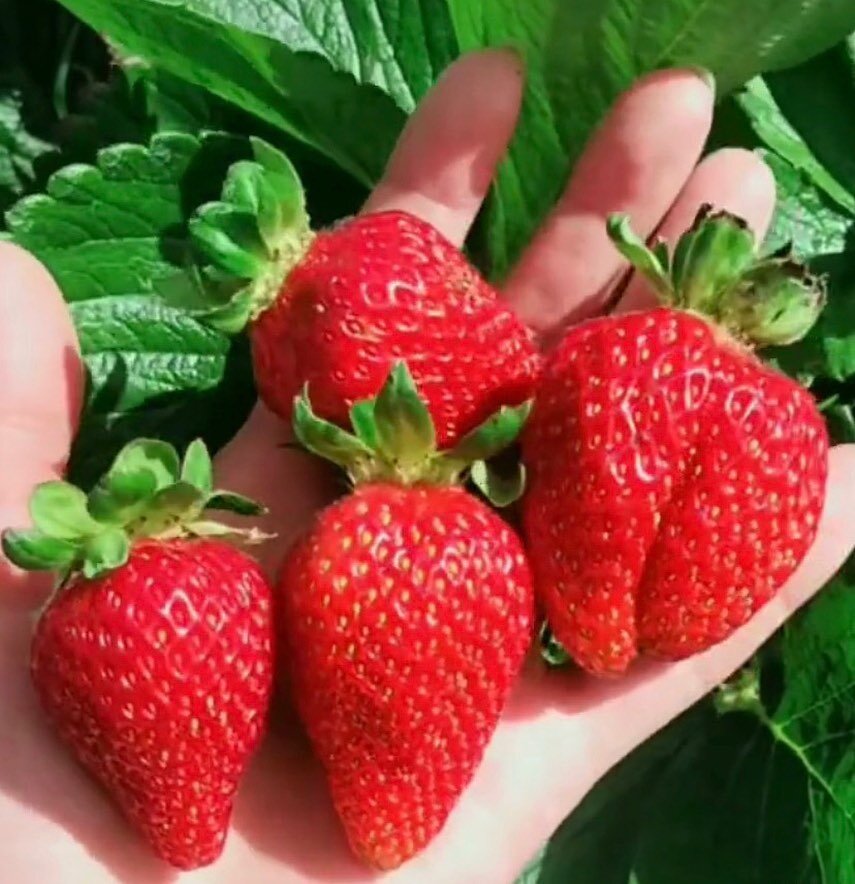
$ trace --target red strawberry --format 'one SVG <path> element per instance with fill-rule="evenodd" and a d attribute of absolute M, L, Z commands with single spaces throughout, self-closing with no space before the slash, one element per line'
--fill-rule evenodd
<path fill-rule="evenodd" d="M 405 212 L 387 212 L 356 217 L 312 238 L 296 174 L 284 156 L 257 141 L 255 175 L 278 183 L 268 192 L 269 212 L 262 194 L 252 213 L 246 211 L 245 227 L 258 227 L 257 243 L 236 245 L 229 235 L 223 244 L 223 217 L 229 224 L 236 193 L 243 191 L 231 181 L 226 185 L 226 202 L 203 207 L 192 227 L 219 268 L 251 277 L 246 286 L 233 298 L 224 325 L 234 329 L 253 317 L 251 335 L 256 381 L 262 398 L 273 411 L 289 420 L 294 398 L 306 382 L 311 384 L 316 410 L 324 417 L 345 426 L 350 406 L 377 393 L 394 363 L 406 359 L 434 420 L 440 445 L 452 445 L 504 404 L 517 405 L 532 396 L 539 360 L 531 333 L 455 247 L 429 224 Z M 277 200 L 286 206 L 267 230 L 264 218 L 280 208 Z M 246 163 L 232 177 L 248 175 Z"/>
<path fill-rule="evenodd" d="M 311 448 L 349 466 L 360 483 L 352 494 L 326 509 L 288 555 L 278 584 L 278 624 L 288 652 L 294 698 L 318 755 L 326 767 L 334 801 L 353 850 L 369 864 L 392 869 L 423 848 L 441 828 L 480 761 L 530 643 L 533 608 L 531 578 L 521 543 L 510 527 L 484 504 L 453 483 L 470 458 L 492 453 L 516 435 L 527 410 L 507 410 L 453 452 L 436 453 L 430 421 L 404 369 L 398 369 L 373 406 L 356 418 L 362 439 L 375 439 L 374 449 L 316 419 L 303 399 L 296 416 L 296 433 Z"/>
<path fill-rule="evenodd" d="M 37 487 L 31 504 L 36 530 L 4 533 L 4 547 L 10 559 L 26 567 L 60 567 L 67 576 L 39 620 L 32 646 L 31 673 L 39 698 L 54 728 L 81 763 L 101 782 L 158 855 L 178 868 L 191 869 L 214 862 L 223 849 L 237 786 L 264 732 L 272 682 L 272 627 L 270 587 L 255 561 L 226 542 L 197 535 L 224 533 L 227 529 L 198 519 L 203 506 L 231 504 L 244 511 L 254 508 L 243 499 L 210 491 L 210 462 L 200 443 L 190 448 L 183 481 L 177 481 L 177 457 L 168 445 L 138 441 L 123 450 L 110 473 L 87 501 L 83 493 L 67 483 L 53 482 Z"/>
<path fill-rule="evenodd" d="M 628 232 L 624 219 L 613 220 L 610 231 L 622 249 L 649 276 L 671 307 L 598 319 L 570 330 L 548 361 L 523 445 L 530 485 L 523 504 L 525 532 L 539 592 L 554 633 L 578 664 L 596 675 L 620 674 L 640 651 L 672 660 L 694 654 L 724 639 L 769 600 L 798 565 L 813 541 L 824 499 L 828 441 L 824 423 L 810 395 L 801 386 L 759 361 L 737 334 L 761 343 L 788 343 L 806 332 L 822 307 L 821 291 L 790 262 L 778 257 L 758 261 L 752 233 L 733 218 L 704 214 L 676 248 L 670 269 L 662 247 L 651 252 Z"/>

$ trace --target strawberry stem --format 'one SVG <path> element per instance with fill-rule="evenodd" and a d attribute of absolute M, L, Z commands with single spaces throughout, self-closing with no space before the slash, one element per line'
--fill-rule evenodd
<path fill-rule="evenodd" d="M 647 280 L 665 305 L 701 315 L 723 328 L 737 340 L 758 346 L 787 345 L 803 338 L 816 321 L 825 303 L 825 288 L 823 280 L 814 276 L 786 250 L 764 257 L 758 256 L 756 238 L 743 220 L 725 212 L 713 213 L 710 206 L 703 206 L 692 226 L 678 241 L 671 254 L 662 241 L 650 247 L 633 232 L 627 215 L 613 215 L 608 219 L 607 231 L 618 249 Z"/>
<path fill-rule="evenodd" d="M 356 403 L 350 413 L 353 433 L 316 415 L 311 404 L 308 387 L 294 401 L 294 435 L 307 450 L 334 463 L 345 470 L 353 484 L 381 481 L 410 485 L 419 483 L 440 484 L 456 484 L 471 474 L 476 483 L 496 506 L 504 506 L 517 499 L 522 492 L 524 473 L 504 480 L 487 469 L 485 462 L 507 447 L 517 438 L 531 410 L 530 401 L 515 407 L 503 407 L 460 441 L 452 450 L 437 450 L 435 427 L 427 406 L 420 396 L 412 376 L 404 361 L 394 366 L 377 397 Z"/>
<path fill-rule="evenodd" d="M 190 444 L 182 462 L 172 446 L 158 440 L 140 439 L 126 445 L 88 496 L 81 489 L 60 480 L 37 485 L 29 501 L 33 529 L 3 531 L 2 547 L 9 560 L 25 570 L 57 570 L 64 579 L 79 570 L 89 579 L 121 566 L 127 561 L 133 541 L 142 538 L 172 539 L 182 537 L 238 536 L 252 543 L 267 538 L 255 529 L 244 530 L 202 518 L 206 509 L 225 510 L 244 515 L 258 515 L 265 511 L 259 504 L 238 494 L 214 489 L 212 461 L 201 439 Z"/>
<path fill-rule="evenodd" d="M 254 160 L 241 160 L 229 168 L 220 200 L 200 206 L 188 223 L 191 236 L 204 261 L 158 283 L 159 292 L 173 305 L 191 311 L 208 324 L 228 334 L 237 333 L 254 320 L 275 301 L 286 277 L 305 255 L 313 239 L 301 183 L 295 169 L 285 155 L 259 138 L 250 138 Z"/>

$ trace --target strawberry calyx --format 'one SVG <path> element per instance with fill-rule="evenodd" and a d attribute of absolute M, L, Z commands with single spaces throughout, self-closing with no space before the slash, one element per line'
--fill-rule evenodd
<path fill-rule="evenodd" d="M 713 212 L 711 206 L 704 205 L 691 228 L 680 237 L 672 252 L 662 240 L 650 247 L 632 231 L 628 216 L 616 213 L 608 218 L 608 234 L 617 248 L 650 283 L 665 306 L 695 313 L 711 321 L 739 342 L 760 347 L 791 344 L 804 337 L 817 320 L 826 300 L 824 279 L 814 275 L 793 257 L 789 247 L 766 256 L 758 256 L 756 238 L 744 220 L 726 212 Z"/>
<path fill-rule="evenodd" d="M 159 292 L 170 304 L 190 311 L 208 324 L 228 334 L 234 334 L 242 330 L 274 302 L 286 276 L 305 254 L 313 239 L 306 208 L 304 191 L 296 171 L 285 154 L 258 137 L 250 139 L 253 159 L 236 161 L 228 170 L 220 199 L 200 206 L 194 213 L 188 224 L 193 243 L 202 259 L 185 268 L 179 273 L 156 283 Z"/>
<path fill-rule="evenodd" d="M 397 362 L 376 397 L 358 402 L 350 410 L 351 432 L 316 415 L 312 408 L 308 387 L 295 400 L 293 423 L 296 438 L 307 450 L 332 462 L 344 469 L 354 485 L 383 481 L 406 485 L 423 484 L 450 485 L 470 479 L 495 506 L 507 506 L 521 496 L 525 480 L 524 467 L 519 464 L 514 475 L 507 477 L 498 474 L 489 463 L 490 459 L 513 443 L 519 435 L 531 410 L 530 400 L 518 406 L 504 406 L 448 450 L 438 451 L 434 424 L 427 406 L 419 394 L 406 362 Z"/>
<path fill-rule="evenodd" d="M 759 662 L 756 658 L 734 674 L 730 679 L 718 686 L 713 696 L 714 707 L 719 714 L 726 714 L 734 712 L 747 712 L 753 714 L 763 721 L 768 721 L 768 715 L 762 700 Z"/>
<path fill-rule="evenodd" d="M 122 566 L 127 561 L 133 541 L 144 538 L 217 537 L 235 536 L 247 542 L 258 542 L 268 537 L 255 529 L 239 529 L 205 517 L 205 510 L 221 510 L 243 515 L 259 515 L 265 511 L 261 505 L 244 496 L 214 488 L 211 458 L 201 439 L 189 444 L 182 462 L 173 446 L 158 440 L 138 439 L 122 448 L 109 470 L 88 494 L 66 481 L 49 481 L 36 486 L 28 504 L 34 528 L 22 530 L 6 529 L 2 535 L 2 549 L 9 560 L 25 570 L 50 570 L 59 572 L 63 581 L 78 571 L 89 579 Z"/>

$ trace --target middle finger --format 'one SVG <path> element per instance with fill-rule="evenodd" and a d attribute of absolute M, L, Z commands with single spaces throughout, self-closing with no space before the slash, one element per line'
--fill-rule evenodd
<path fill-rule="evenodd" d="M 689 177 L 701 153 L 711 123 L 714 97 L 713 85 L 703 76 L 694 70 L 666 70 L 645 77 L 619 99 L 586 148 L 563 195 L 509 278 L 505 294 L 524 318 L 541 336 L 549 336 L 565 324 L 583 319 L 601 310 L 611 282 L 619 275 L 625 263 L 607 238 L 605 220 L 610 212 L 621 211 L 631 214 L 636 232 L 645 237 L 656 228 Z"/>

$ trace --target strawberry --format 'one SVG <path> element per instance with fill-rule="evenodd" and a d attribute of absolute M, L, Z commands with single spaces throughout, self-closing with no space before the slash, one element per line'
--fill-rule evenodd
<path fill-rule="evenodd" d="M 50 482 L 37 487 L 30 502 L 35 529 L 3 533 L 4 550 L 11 561 L 30 569 L 61 569 L 61 584 L 40 617 L 32 643 L 30 675 L 49 721 L 83 766 L 100 781 L 157 854 L 177 868 L 191 869 L 214 862 L 223 849 L 236 788 L 265 730 L 272 680 L 272 626 L 270 586 L 254 560 L 219 538 L 231 529 L 200 518 L 204 507 L 258 512 L 256 505 L 234 494 L 212 491 L 210 458 L 199 441 L 189 448 L 179 479 L 178 457 L 170 445 L 142 439 L 129 445 L 119 454 L 109 473 L 88 497 L 67 482 Z"/>
<path fill-rule="evenodd" d="M 640 652 L 671 660 L 692 655 L 724 639 L 768 602 L 801 561 L 813 541 L 824 500 L 828 442 L 825 424 L 807 390 L 759 360 L 748 344 L 784 344 L 808 331 L 822 307 L 822 287 L 781 254 L 758 260 L 753 234 L 737 219 L 705 209 L 670 257 L 662 244 L 651 250 L 632 235 L 623 216 L 610 220 L 610 233 L 623 253 L 649 278 L 667 306 L 592 320 L 570 330 L 548 360 L 522 448 L 530 482 L 523 504 L 524 529 L 539 594 L 555 636 L 580 666 L 597 675 L 620 675 Z"/>
<path fill-rule="evenodd" d="M 232 332 L 250 321 L 255 379 L 262 398 L 271 410 L 289 420 L 294 398 L 306 382 L 310 383 L 318 414 L 345 427 L 351 405 L 377 394 L 394 362 L 406 359 L 434 420 L 440 445 L 451 446 L 501 406 L 520 404 L 532 395 L 540 360 L 531 333 L 452 244 L 431 225 L 405 212 L 384 212 L 356 217 L 314 236 L 310 230 L 299 181 L 286 157 L 257 139 L 253 141 L 256 163 L 240 162 L 230 171 L 222 201 L 201 207 L 190 227 L 205 254 L 215 263 L 218 284 L 224 272 L 243 279 L 223 293 L 226 302 L 206 313 L 210 322 Z"/>
<path fill-rule="evenodd" d="M 528 565 L 519 538 L 498 515 L 456 483 L 471 461 L 491 455 L 517 435 L 528 408 L 504 409 L 447 453 L 436 452 L 434 427 L 404 365 L 397 366 L 376 400 L 361 403 L 353 412 L 354 436 L 316 417 L 304 394 L 295 413 L 296 436 L 310 449 L 348 468 L 356 490 L 322 512 L 286 557 L 277 587 L 277 623 L 288 657 L 294 700 L 316 751 L 327 771 L 334 802 L 354 852 L 369 864 L 386 869 L 396 867 L 425 846 L 437 834 L 477 767 L 530 645 L 534 597 Z M 483 461 L 474 471 L 484 476 Z"/>

